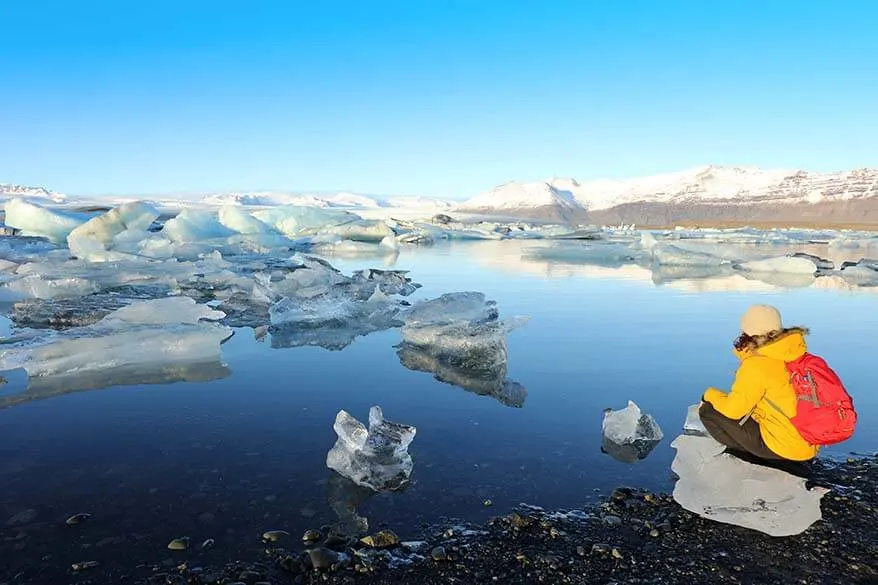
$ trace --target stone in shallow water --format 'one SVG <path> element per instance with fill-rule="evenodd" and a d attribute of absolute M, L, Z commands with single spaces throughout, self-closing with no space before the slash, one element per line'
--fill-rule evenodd
<path fill-rule="evenodd" d="M 677 437 L 670 445 L 678 450 L 671 469 L 679 477 L 673 492 L 674 500 L 684 508 L 705 518 L 756 530 L 772 536 L 788 536 L 801 533 L 821 518 L 820 500 L 828 490 L 818 487 L 807 490 L 804 479 L 779 470 L 746 462 L 724 452 L 725 447 L 710 437 L 683 434 Z"/>

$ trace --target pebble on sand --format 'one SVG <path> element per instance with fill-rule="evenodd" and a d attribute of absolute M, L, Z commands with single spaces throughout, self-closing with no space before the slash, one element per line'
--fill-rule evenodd
<path fill-rule="evenodd" d="M 189 545 L 189 537 L 174 538 L 167 546 L 168 549 L 174 551 L 180 551 L 187 550 Z"/>

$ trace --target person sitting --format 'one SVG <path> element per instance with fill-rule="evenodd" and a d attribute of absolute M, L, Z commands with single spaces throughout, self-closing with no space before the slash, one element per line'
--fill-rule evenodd
<path fill-rule="evenodd" d="M 727 447 L 727 452 L 746 460 L 784 469 L 783 462 L 806 462 L 816 457 L 819 447 L 806 442 L 789 420 L 796 415 L 797 399 L 785 364 L 799 358 L 808 351 L 805 340 L 808 330 L 801 327 L 784 328 L 778 309 L 767 305 L 754 305 L 747 309 L 741 320 L 741 333 L 734 343 L 734 352 L 740 361 L 731 390 L 727 393 L 712 387 L 704 393 L 699 411 L 702 423 L 712 437 Z M 794 464 L 791 472 L 801 476 L 802 467 Z"/>

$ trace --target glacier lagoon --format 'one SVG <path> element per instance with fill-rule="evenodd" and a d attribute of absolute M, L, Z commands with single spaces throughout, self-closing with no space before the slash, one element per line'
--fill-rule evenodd
<path fill-rule="evenodd" d="M 166 542 L 185 535 L 198 543 L 214 538 L 214 547 L 202 555 L 206 562 L 246 556 L 261 548 L 258 536 L 267 530 L 285 529 L 295 536 L 309 528 L 348 522 L 374 530 L 387 526 L 404 535 L 409 527 L 451 516 L 481 520 L 525 501 L 550 508 L 581 507 L 622 484 L 670 492 L 672 488 L 670 439 L 685 420 L 687 408 L 709 384 L 728 388 L 736 365 L 730 347 L 741 311 L 755 300 L 779 305 L 787 322 L 811 327 L 810 349 L 827 357 L 849 386 L 863 421 L 852 441 L 826 451 L 827 456 L 843 457 L 852 451 L 873 451 L 878 443 L 878 400 L 871 391 L 871 336 L 878 325 L 878 297 L 866 264 L 858 277 L 829 274 L 818 278 L 796 263 L 767 272 L 740 269 L 731 259 L 781 258 L 794 250 L 857 263 L 863 247 L 823 244 L 824 238 L 764 243 L 762 235 L 742 232 L 741 241 L 708 246 L 709 258 L 682 252 L 691 241 L 672 241 L 674 258 L 659 267 L 644 267 L 637 257 L 645 247 L 639 236 L 611 244 L 529 240 L 439 242 L 429 247 L 402 247 L 392 256 L 370 249 L 351 256 L 323 256 L 346 275 L 365 268 L 405 271 L 420 287 L 404 298 L 412 304 L 453 291 L 478 291 L 495 303 L 501 318 L 529 317 L 507 333 L 507 366 L 497 386 L 436 368 L 429 360 L 403 360 L 401 327 L 379 327 L 326 348 L 289 338 L 288 331 L 233 327 L 234 336 L 222 337 L 221 360 L 144 373 L 135 365 L 73 378 L 73 384 L 33 384 L 20 369 L 6 372 L 0 395 L 2 517 L 6 535 L 0 549 L 22 563 L 51 554 L 58 571 L 88 557 L 108 569 L 167 560 Z M 389 418 L 418 428 L 409 450 L 414 462 L 409 485 L 401 491 L 373 494 L 326 468 L 326 455 L 337 439 L 332 424 L 340 409 L 363 421 L 374 404 Z M 601 452 L 602 411 L 624 407 L 630 399 L 655 418 L 668 436 L 647 457 L 632 466 Z M 73 534 L 63 520 L 76 512 L 93 514 L 85 531 Z M 618 244 L 621 248 L 595 251 L 595 246 Z"/>

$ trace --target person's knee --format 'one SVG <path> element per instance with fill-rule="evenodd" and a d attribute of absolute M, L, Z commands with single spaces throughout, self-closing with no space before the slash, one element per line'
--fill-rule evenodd
<path fill-rule="evenodd" d="M 712 420 L 716 419 L 718 413 L 711 403 L 707 402 L 702 402 L 699 408 L 699 416 L 703 423 L 705 419 Z"/>

